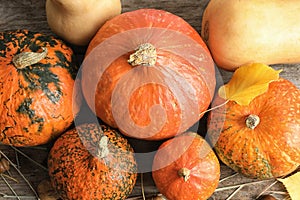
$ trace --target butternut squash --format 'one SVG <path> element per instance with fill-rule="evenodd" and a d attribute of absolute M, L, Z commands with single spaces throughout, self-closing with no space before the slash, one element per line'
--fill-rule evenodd
<path fill-rule="evenodd" d="M 220 67 L 231 71 L 242 65 L 254 62 L 258 62 L 267 64 L 296 63 L 300 62 L 300 1 L 296 0 L 291 0 L 287 1 L 281 0 L 216 0 L 211 0 L 208 4 L 204 11 L 202 19 L 202 26 L 201 35 L 204 39 L 211 52 L 216 64 Z"/>
<path fill-rule="evenodd" d="M 72 44 L 80 46 L 84 46 L 88 44 L 93 36 L 104 23 L 115 16 L 120 14 L 122 9 L 122 5 L 120 0 L 55 0 L 46 0 L 45 10 L 48 24 L 52 31 L 66 41 Z"/>

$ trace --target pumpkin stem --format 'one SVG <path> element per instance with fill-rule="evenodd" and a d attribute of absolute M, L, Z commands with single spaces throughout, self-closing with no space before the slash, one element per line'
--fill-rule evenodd
<path fill-rule="evenodd" d="M 183 178 L 185 182 L 190 178 L 190 170 L 186 168 L 182 168 L 178 171 L 178 175 Z"/>
<path fill-rule="evenodd" d="M 42 52 L 23 52 L 18 54 L 13 57 L 13 63 L 17 69 L 22 69 L 26 67 L 37 63 L 44 58 L 45 58 L 48 52 L 47 48 L 45 47 L 40 47 L 42 48 Z"/>
<path fill-rule="evenodd" d="M 256 128 L 259 123 L 260 123 L 260 119 L 257 115 L 251 114 L 246 118 L 246 126 L 251 129 L 252 129 Z"/>
<path fill-rule="evenodd" d="M 98 147 L 98 152 L 97 156 L 98 158 L 102 158 L 106 157 L 109 153 L 109 150 L 107 144 L 108 146 L 108 137 L 104 135 L 105 136 L 102 136 L 99 142 Z"/>
<path fill-rule="evenodd" d="M 143 65 L 146 66 L 151 66 L 155 65 L 157 58 L 156 48 L 151 44 L 149 43 L 145 43 L 140 45 L 139 45 L 135 52 L 134 53 L 130 55 L 128 62 L 133 66 Z"/>

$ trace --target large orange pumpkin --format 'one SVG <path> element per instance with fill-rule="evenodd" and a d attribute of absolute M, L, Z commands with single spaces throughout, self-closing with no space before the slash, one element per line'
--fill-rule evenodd
<path fill-rule="evenodd" d="M 1 107 L 0 112 L 0 141 L 3 143 L 18 146 L 30 146 L 43 144 L 48 142 L 60 134 L 70 126 L 73 121 L 72 105 L 74 81 L 78 69 L 74 61 L 74 55 L 72 49 L 67 46 L 62 41 L 55 38 L 38 33 L 31 32 L 27 30 L 18 30 L 15 31 L 0 32 L 0 103 Z"/>
<path fill-rule="evenodd" d="M 229 101 L 226 105 L 210 112 L 209 121 L 208 133 L 211 138 L 212 144 L 216 143 L 214 147 L 220 159 L 227 165 L 238 172 L 250 177 L 262 179 L 286 175 L 296 169 L 300 164 L 300 92 L 298 88 L 289 81 L 281 78 L 270 83 L 267 92 L 261 94 L 253 99 L 249 105 L 240 105 L 234 101 Z M 218 96 L 213 102 L 214 105 L 219 105 L 225 100 Z"/>
<path fill-rule="evenodd" d="M 153 163 L 153 170 L 152 175 L 155 183 L 159 191 L 169 199 L 176 200 L 206 200 L 212 195 L 218 185 L 220 176 L 220 166 L 217 157 L 205 140 L 200 136 L 195 133 L 185 133 L 177 137 L 168 140 L 161 145 L 155 155 Z"/>
<path fill-rule="evenodd" d="M 75 128 L 68 131 L 61 135 L 56 141 L 49 154 L 48 161 L 49 174 L 52 185 L 60 196 L 64 199 L 75 200 L 88 200 L 111 199 L 121 200 L 126 198 L 131 192 L 135 184 L 137 176 L 137 165 L 134 156 L 132 147 L 124 137 L 117 131 L 107 126 L 93 123 L 79 125 Z"/>
<path fill-rule="evenodd" d="M 106 123 L 113 127 L 118 127 L 126 136 L 151 140 L 156 140 L 168 138 L 184 131 L 197 122 L 209 105 L 215 89 L 215 75 L 213 61 L 206 46 L 197 32 L 183 19 L 166 11 L 153 9 L 141 9 L 121 14 L 111 19 L 101 27 L 90 43 L 82 67 L 82 82 L 83 94 L 90 108 Z"/>

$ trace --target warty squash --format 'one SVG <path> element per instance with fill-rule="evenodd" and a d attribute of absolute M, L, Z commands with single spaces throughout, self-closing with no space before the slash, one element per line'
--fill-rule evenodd
<path fill-rule="evenodd" d="M 0 112 L 0 139 L 1 143 L 17 146 L 31 146 L 44 144 L 50 141 L 64 131 L 72 124 L 75 113 L 73 113 L 73 95 L 75 79 L 78 68 L 75 62 L 73 51 L 62 41 L 51 36 L 47 36 L 41 33 L 32 32 L 27 30 L 15 30 L 0 32 L 0 103 L 1 107 Z"/>
<path fill-rule="evenodd" d="M 278 0 L 256 0 L 252 1 L 242 0 L 210 0 L 204 11 L 202 19 L 202 27 L 201 34 L 209 48 L 216 64 L 220 67 L 231 71 L 242 65 L 257 62 L 268 64 L 291 63 L 300 63 L 300 6 L 299 1 L 295 0 L 286 1 Z"/>
<path fill-rule="evenodd" d="M 51 183 L 61 198 L 72 200 L 89 200 L 110 199 L 118 200 L 125 199 L 131 192 L 135 184 L 137 176 L 137 165 L 134 156 L 133 149 L 126 139 L 117 131 L 107 126 L 93 123 L 79 125 L 61 135 L 56 141 L 51 149 L 48 159 L 48 166 Z"/>

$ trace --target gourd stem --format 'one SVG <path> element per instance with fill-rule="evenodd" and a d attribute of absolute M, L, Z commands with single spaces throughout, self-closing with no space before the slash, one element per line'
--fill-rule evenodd
<path fill-rule="evenodd" d="M 178 175 L 183 178 L 185 182 L 190 178 L 190 170 L 186 168 L 182 168 L 178 171 Z"/>
<path fill-rule="evenodd" d="M 151 66 L 155 65 L 157 58 L 156 48 L 151 44 L 149 43 L 146 43 L 139 45 L 135 52 L 134 53 L 130 55 L 128 62 L 129 63 L 133 66 L 143 65 L 146 66 Z"/>
<path fill-rule="evenodd" d="M 17 69 L 22 69 L 26 67 L 37 63 L 46 57 L 48 51 L 46 47 L 40 47 L 42 48 L 42 52 L 23 52 L 14 56 L 12 62 L 13 60 L 13 63 Z"/>
<path fill-rule="evenodd" d="M 246 119 L 246 126 L 251 129 L 255 129 L 260 122 L 260 120 L 259 116 L 252 114 L 250 114 Z"/>
<path fill-rule="evenodd" d="M 108 137 L 104 135 L 105 136 L 102 136 L 99 142 L 98 147 L 97 157 L 99 158 L 103 158 L 107 156 L 109 154 L 108 143 Z"/>

